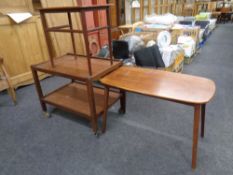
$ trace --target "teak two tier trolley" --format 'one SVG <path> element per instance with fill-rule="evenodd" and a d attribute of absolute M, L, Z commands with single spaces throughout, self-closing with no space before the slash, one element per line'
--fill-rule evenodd
<path fill-rule="evenodd" d="M 104 96 L 106 95 L 104 89 L 94 85 L 94 82 L 99 80 L 100 78 L 121 66 L 123 62 L 116 60 L 114 60 L 112 54 L 111 38 L 110 17 L 109 15 L 110 5 L 96 5 L 94 6 L 70 7 L 64 7 L 46 8 L 40 9 L 40 13 L 44 30 L 48 48 L 50 60 L 36 65 L 31 65 L 32 72 L 40 102 L 43 111 L 48 115 L 46 104 L 49 104 L 61 109 L 75 113 L 86 118 L 91 121 L 92 129 L 94 133 L 97 133 L 98 128 L 97 123 L 97 118 L 103 114 L 104 110 Z M 89 46 L 88 33 L 95 31 L 102 30 L 107 28 L 108 32 L 108 39 L 110 51 L 110 57 L 106 59 L 97 57 L 91 55 Z M 73 53 L 68 53 L 62 56 L 54 58 L 52 41 L 50 37 L 50 32 L 65 32 L 70 33 L 73 49 Z M 61 87 L 46 95 L 43 94 L 38 75 L 38 71 L 67 78 L 72 81 L 66 85 Z M 89 30 L 86 24 L 85 13 L 88 11 L 98 11 L 101 10 L 105 10 L 107 15 L 107 26 L 98 26 Z M 55 13 L 63 13 L 67 14 L 68 25 L 65 25 L 49 27 L 46 17 L 46 14 L 53 14 Z M 111 91 L 109 95 L 109 101 L 108 105 L 109 107 L 114 104 L 117 100 L 121 99 L 121 110 L 124 110 L 124 100 L 125 96 L 124 92 L 118 91 Z M 75 40 L 75 33 L 79 33 L 83 34 L 84 41 L 86 49 L 86 55 L 77 54 Z M 83 30 L 73 29 L 72 15 L 74 13 L 79 13 L 81 19 L 82 29 Z M 101 130 L 105 131 L 105 127 Z"/>

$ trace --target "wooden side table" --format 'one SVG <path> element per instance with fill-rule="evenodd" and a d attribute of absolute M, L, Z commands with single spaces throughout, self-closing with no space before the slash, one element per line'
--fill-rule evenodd
<path fill-rule="evenodd" d="M 11 83 L 10 77 L 9 76 L 4 65 L 3 58 L 0 58 L 0 84 L 2 84 L 4 85 L 0 87 L 4 87 L 2 88 L 0 90 L 1 91 L 5 89 L 7 89 L 8 93 L 11 97 L 15 105 L 16 103 L 16 96 L 15 91 Z"/>
<path fill-rule="evenodd" d="M 109 93 L 109 89 L 111 87 L 120 89 L 122 91 L 126 91 L 156 98 L 170 101 L 194 107 L 193 129 L 192 154 L 192 168 L 195 169 L 197 164 L 198 137 L 199 129 L 199 123 L 201 123 L 201 137 L 204 138 L 205 122 L 205 117 L 206 105 L 213 97 L 215 93 L 216 89 L 215 83 L 211 80 L 205 78 L 182 74 L 173 73 L 165 71 L 158 70 L 146 68 L 130 67 L 123 66 L 107 75 L 99 81 L 105 85 L 105 100 L 103 122 L 103 126 L 102 130 L 105 131 L 106 127 Z M 124 113 L 127 107 L 123 104 L 123 111 Z M 126 97 L 124 96 L 122 102 L 125 104 Z"/>

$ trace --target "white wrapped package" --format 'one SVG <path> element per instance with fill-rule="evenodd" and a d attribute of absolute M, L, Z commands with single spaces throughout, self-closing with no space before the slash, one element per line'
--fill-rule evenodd
<path fill-rule="evenodd" d="M 157 43 L 153 40 L 151 40 L 147 42 L 146 47 L 150 47 L 156 44 Z"/>
<path fill-rule="evenodd" d="M 184 16 L 177 16 L 177 22 L 182 21 L 184 20 Z"/>
<path fill-rule="evenodd" d="M 163 31 L 159 33 L 157 37 L 157 43 L 160 48 L 168 47 L 170 45 L 171 41 L 171 34 L 167 31 Z"/>
<path fill-rule="evenodd" d="M 183 49 L 185 53 L 185 57 L 192 57 L 195 52 L 196 44 L 192 37 L 188 36 L 181 36 L 179 37 L 178 38 L 178 42 L 177 42 L 179 46 Z"/>
<path fill-rule="evenodd" d="M 203 41 L 203 37 L 205 29 L 200 29 L 199 34 L 199 41 L 202 42 Z"/>
<path fill-rule="evenodd" d="M 173 25 L 175 22 L 176 24 L 177 18 L 175 15 L 168 13 L 167 14 L 161 15 L 155 15 L 157 14 L 150 15 L 145 17 L 144 20 L 147 23 L 160 24 L 169 25 Z"/>
<path fill-rule="evenodd" d="M 163 48 L 159 51 L 161 51 L 163 61 L 165 65 L 165 67 L 169 67 L 174 61 L 175 60 L 171 58 L 174 58 L 172 57 L 173 49 L 170 47 L 166 47 L 164 48 Z"/>
<path fill-rule="evenodd" d="M 173 64 L 177 56 L 177 54 L 181 52 L 182 51 L 183 53 L 182 49 L 183 48 L 181 48 L 177 45 L 172 45 L 162 48 L 160 48 L 160 50 L 164 64 L 165 64 L 165 67 L 168 67 Z"/>
<path fill-rule="evenodd" d="M 217 19 L 209 19 L 209 23 L 210 21 L 209 26 L 209 30 L 212 31 L 215 29 L 216 25 Z"/>

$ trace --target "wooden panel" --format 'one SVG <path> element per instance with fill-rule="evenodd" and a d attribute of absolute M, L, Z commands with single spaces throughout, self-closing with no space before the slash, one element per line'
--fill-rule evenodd
<path fill-rule="evenodd" d="M 150 14 L 151 14 L 152 9 L 152 5 L 153 3 L 154 8 L 153 8 L 155 13 L 158 14 L 172 13 L 176 15 L 183 16 L 183 15 L 188 16 L 197 14 L 200 9 L 203 5 L 205 5 L 208 11 L 214 11 L 216 7 L 216 2 L 195 2 L 191 0 L 190 1 L 180 0 L 156 0 L 152 3 L 151 0 L 140 0 L 140 8 L 131 8 L 131 7 L 127 2 L 126 4 L 128 9 L 129 7 L 133 11 L 131 12 L 132 22 L 135 22 L 143 19 L 145 15 Z"/>
<path fill-rule="evenodd" d="M 23 11 L 28 11 L 33 12 L 32 0 L 0 0 L 0 12 L 2 12 L 4 14 L 8 12 L 13 12 L 18 11 L 16 12 Z"/>
<path fill-rule="evenodd" d="M 19 84 L 27 84 L 27 81 L 31 82 L 32 78 L 30 67 L 31 64 L 35 64 L 44 61 L 48 59 L 48 55 L 41 24 L 39 16 L 35 16 L 30 19 L 20 24 L 15 24 L 7 17 L 2 17 L 0 20 L 0 28 L 1 26 L 0 35 L 0 40 L 5 42 L 0 42 L 0 55 L 4 58 L 4 62 L 12 81 L 13 86 L 19 86 Z"/>
<path fill-rule="evenodd" d="M 5 64 L 9 74 L 11 77 L 16 75 L 21 74 L 25 72 L 26 62 L 25 62 L 23 53 L 21 51 L 21 47 L 19 43 L 20 42 L 17 31 L 16 27 L 8 25 L 9 26 L 1 26 L 0 35 L 0 40 L 5 42 L 0 42 L 0 49 L 1 55 L 4 59 L 5 57 Z"/>

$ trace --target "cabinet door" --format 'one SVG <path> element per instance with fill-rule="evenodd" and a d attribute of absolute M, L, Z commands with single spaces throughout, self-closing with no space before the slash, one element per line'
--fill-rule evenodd
<path fill-rule="evenodd" d="M 0 40 L 4 42 L 0 42 L 0 54 L 4 59 L 4 63 L 12 80 L 14 85 L 17 85 L 23 82 L 31 79 L 31 74 L 30 65 L 38 63 L 44 61 L 48 59 L 47 49 L 45 43 L 40 20 L 39 16 L 33 17 L 25 22 L 19 24 L 15 24 L 10 21 L 8 17 L 1 18 L 0 28 L 1 26 L 0 35 Z"/>
<path fill-rule="evenodd" d="M 4 14 L 8 12 L 13 12 L 26 11 L 33 12 L 33 9 L 32 0 L 0 0 L 0 12 L 4 13 Z"/>
<path fill-rule="evenodd" d="M 39 18 L 31 22 L 27 23 L 26 23 L 23 25 L 16 25 L 14 26 L 16 33 L 17 33 L 20 44 L 20 47 L 23 55 L 25 59 L 25 65 L 26 65 L 25 69 L 26 71 L 30 71 L 30 67 L 29 66 L 33 64 L 39 63 L 48 59 L 48 56 L 46 51 L 44 50 L 46 49 L 44 39 L 43 41 L 42 27 L 40 24 L 40 20 L 38 20 Z"/>

